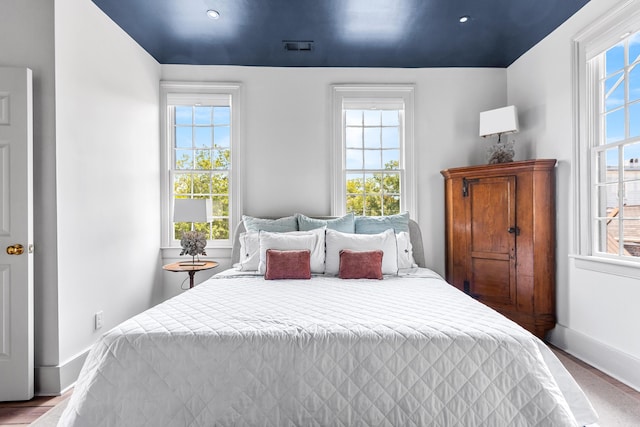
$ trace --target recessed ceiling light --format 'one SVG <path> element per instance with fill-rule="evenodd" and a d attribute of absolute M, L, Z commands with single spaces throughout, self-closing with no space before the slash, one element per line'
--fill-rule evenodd
<path fill-rule="evenodd" d="M 214 10 L 208 10 L 207 12 L 207 16 L 212 19 L 217 19 L 220 17 L 220 13 L 218 11 Z"/>
<path fill-rule="evenodd" d="M 469 21 L 470 17 L 468 15 L 464 15 L 459 18 L 459 22 L 461 23 L 465 23 Z"/>

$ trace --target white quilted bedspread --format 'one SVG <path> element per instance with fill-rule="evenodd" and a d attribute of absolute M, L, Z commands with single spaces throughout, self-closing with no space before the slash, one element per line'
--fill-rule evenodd
<path fill-rule="evenodd" d="M 92 348 L 59 426 L 540 426 L 572 426 L 595 422 L 595 414 L 579 388 L 544 344 L 517 325 L 453 288 L 429 270 L 419 270 L 421 277 L 386 277 L 381 281 L 315 277 L 311 280 L 266 281 L 261 277 L 216 277 L 127 321 L 105 334 Z"/>

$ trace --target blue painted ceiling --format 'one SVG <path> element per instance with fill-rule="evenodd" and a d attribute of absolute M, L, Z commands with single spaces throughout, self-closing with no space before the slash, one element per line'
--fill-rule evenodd
<path fill-rule="evenodd" d="M 183 64 L 322 67 L 507 67 L 586 4 L 589 0 L 238 0 L 94 0 L 92 1 L 158 61 L 163 64 Z M 217 10 L 221 16 L 215 21 L 206 15 L 207 10 Z M 292 45 L 303 50 L 286 50 L 285 43 L 292 42 L 310 42 Z M 467 23 L 458 22 L 461 16 L 469 16 Z"/>

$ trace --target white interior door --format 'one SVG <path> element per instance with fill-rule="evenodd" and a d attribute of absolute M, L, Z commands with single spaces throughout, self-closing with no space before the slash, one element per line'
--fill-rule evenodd
<path fill-rule="evenodd" d="M 33 191 L 32 168 L 32 79 L 31 70 L 24 68 L 0 68 L 0 401 L 27 400 L 33 397 L 34 358 L 33 353 L 33 259 L 32 251 L 33 221 L 32 207 Z"/>

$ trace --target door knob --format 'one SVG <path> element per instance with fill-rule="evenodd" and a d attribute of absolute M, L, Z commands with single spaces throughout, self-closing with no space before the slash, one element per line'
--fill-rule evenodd
<path fill-rule="evenodd" d="M 6 250 L 7 254 L 12 255 L 19 255 L 23 254 L 24 250 L 24 247 L 20 244 L 13 244 L 15 245 L 8 246 Z"/>

